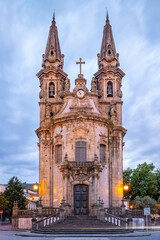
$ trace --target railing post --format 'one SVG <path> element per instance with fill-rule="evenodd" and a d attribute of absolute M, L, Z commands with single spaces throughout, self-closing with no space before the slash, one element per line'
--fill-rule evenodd
<path fill-rule="evenodd" d="M 60 220 L 64 220 L 65 218 L 65 209 L 64 208 L 60 208 L 59 212 Z"/>
<path fill-rule="evenodd" d="M 35 232 L 37 230 L 36 225 L 36 221 L 35 212 L 34 212 L 32 220 L 32 231 Z"/>
<path fill-rule="evenodd" d="M 100 210 L 100 221 L 105 222 L 105 210 L 106 209 L 102 208 Z"/>
<path fill-rule="evenodd" d="M 18 227 L 18 205 L 17 201 L 14 201 L 14 203 L 12 211 L 12 227 L 13 229 L 17 229 Z"/>
<path fill-rule="evenodd" d="M 121 208 L 122 212 L 122 216 L 124 216 L 126 212 L 125 206 L 126 207 L 124 203 L 124 199 L 121 200 L 122 202 Z"/>

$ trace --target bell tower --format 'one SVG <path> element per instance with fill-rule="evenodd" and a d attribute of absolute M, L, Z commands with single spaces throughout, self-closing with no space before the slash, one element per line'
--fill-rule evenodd
<path fill-rule="evenodd" d="M 53 161 L 52 163 L 53 155 L 53 132 L 49 128 L 49 124 L 53 121 L 54 117 L 60 109 L 63 102 L 63 98 L 65 93 L 70 92 L 70 82 L 66 74 L 63 70 L 63 64 L 64 56 L 61 52 L 56 24 L 55 19 L 55 15 L 54 13 L 52 23 L 50 27 L 45 53 L 43 55 L 42 69 L 37 73 L 37 77 L 39 78 L 40 82 L 40 87 L 41 89 L 39 95 L 40 100 L 39 104 L 40 108 L 40 127 L 36 131 L 39 141 L 38 145 L 39 147 L 39 196 L 42 196 L 43 204 L 46 205 L 51 206 L 53 202 L 52 198 L 53 194 L 53 188 L 52 184 L 53 180 Z"/>
<path fill-rule="evenodd" d="M 63 70 L 64 56 L 61 52 L 58 35 L 58 33 L 55 20 L 55 15 L 54 13 L 52 23 L 50 27 L 45 53 L 43 56 L 42 68 L 39 73 L 38 71 L 37 77 L 39 78 L 40 82 L 40 86 L 41 90 L 39 95 L 40 101 L 40 121 L 41 123 L 53 116 L 59 109 L 60 105 L 61 105 L 66 86 L 68 83 L 67 75 Z"/>
<path fill-rule="evenodd" d="M 110 192 L 109 199 L 109 205 L 110 207 L 118 205 L 117 203 L 121 201 L 123 194 L 122 186 L 123 182 L 123 138 L 126 132 L 126 131 L 122 126 L 122 93 L 121 89 L 122 83 L 122 79 L 125 75 L 123 71 L 119 67 L 119 55 L 116 51 L 116 49 L 112 32 L 112 28 L 109 21 L 108 12 L 106 18 L 106 23 L 104 27 L 101 49 L 100 53 L 98 55 L 98 71 L 94 74 L 94 78 L 91 84 L 96 83 L 97 93 L 98 93 L 99 103 L 103 112 L 107 114 L 108 118 L 111 122 L 111 130 L 108 134 L 109 143 L 108 141 L 109 155 L 109 191 Z"/>
<path fill-rule="evenodd" d="M 96 56 L 98 56 L 98 64 L 99 70 L 95 73 L 95 77 L 94 81 L 96 82 L 98 95 L 99 97 L 99 103 L 100 103 L 103 110 L 103 111 L 109 115 L 109 117 L 116 117 L 116 124 L 121 125 L 122 123 L 121 111 L 122 103 L 122 99 L 121 101 L 122 96 L 121 85 L 122 79 L 125 75 L 123 71 L 119 68 L 119 55 L 116 51 L 116 49 L 112 32 L 112 29 L 110 24 L 109 21 L 108 13 L 107 12 L 106 23 L 104 27 L 101 49 L 100 53 Z"/>

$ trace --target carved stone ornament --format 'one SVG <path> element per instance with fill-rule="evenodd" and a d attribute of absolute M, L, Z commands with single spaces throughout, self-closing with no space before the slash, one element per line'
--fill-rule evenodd
<path fill-rule="evenodd" d="M 65 92 L 69 92 L 70 90 L 70 81 L 67 77 L 65 85 Z"/>
<path fill-rule="evenodd" d="M 117 92 L 117 96 L 121 98 L 122 98 L 123 94 L 120 88 Z"/>
<path fill-rule="evenodd" d="M 42 89 L 39 94 L 39 98 L 42 99 L 44 96 L 44 91 Z"/>
<path fill-rule="evenodd" d="M 91 87 L 91 92 L 96 93 L 97 89 L 97 85 L 95 79 L 96 78 L 92 78 Z"/>
<path fill-rule="evenodd" d="M 78 173 L 80 174 L 74 174 L 72 175 L 73 179 L 74 180 L 78 181 L 83 180 L 84 181 L 89 180 L 89 176 L 87 174 L 83 173 Z"/>

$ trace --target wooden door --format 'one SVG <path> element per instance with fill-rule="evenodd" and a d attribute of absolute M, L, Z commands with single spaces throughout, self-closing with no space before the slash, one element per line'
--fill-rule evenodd
<path fill-rule="evenodd" d="M 86 185 L 79 184 L 74 186 L 74 214 L 77 215 L 81 216 L 82 215 L 88 215 L 88 186 Z"/>

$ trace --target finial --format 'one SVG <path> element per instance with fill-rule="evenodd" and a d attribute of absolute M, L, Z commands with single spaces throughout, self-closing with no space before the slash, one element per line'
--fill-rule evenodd
<path fill-rule="evenodd" d="M 108 12 L 107 10 L 106 22 L 106 24 L 109 23 L 109 17 Z"/>
<path fill-rule="evenodd" d="M 52 25 L 56 26 L 55 25 L 55 11 L 54 9 L 53 16 Z"/>

